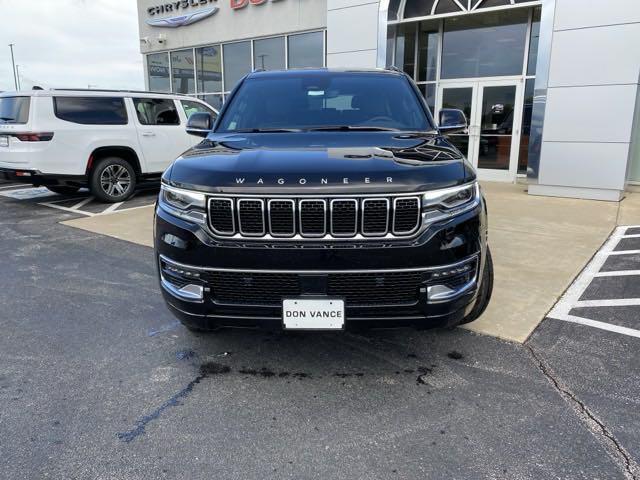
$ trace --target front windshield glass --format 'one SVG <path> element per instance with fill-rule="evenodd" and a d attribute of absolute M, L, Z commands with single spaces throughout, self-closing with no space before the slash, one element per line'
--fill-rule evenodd
<path fill-rule="evenodd" d="M 29 116 L 30 97 L 0 97 L 0 123 L 5 123 L 26 124 Z"/>
<path fill-rule="evenodd" d="M 435 129 L 406 77 L 384 73 L 322 72 L 300 72 L 295 73 L 256 76 L 245 80 L 231 100 L 216 130 L 221 133 L 263 131 L 330 129 L 344 130 L 353 129 L 422 131 Z"/>

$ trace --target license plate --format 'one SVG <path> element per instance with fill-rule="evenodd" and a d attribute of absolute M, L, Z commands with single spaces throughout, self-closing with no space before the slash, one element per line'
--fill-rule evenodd
<path fill-rule="evenodd" d="M 283 324 L 285 329 L 316 330 L 339 330 L 344 328 L 344 300 L 338 299 L 326 299 L 283 299 Z"/>
<path fill-rule="evenodd" d="M 8 147 L 9 145 L 9 137 L 5 135 L 0 135 L 0 147 Z"/>

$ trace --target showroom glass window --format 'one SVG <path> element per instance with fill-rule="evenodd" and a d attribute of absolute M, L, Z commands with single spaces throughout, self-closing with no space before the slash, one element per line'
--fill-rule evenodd
<path fill-rule="evenodd" d="M 271 38 L 256 40 L 254 42 L 254 65 L 255 69 L 270 70 L 286 69 L 285 52 L 285 37 L 274 37 L 276 38 Z"/>
<path fill-rule="evenodd" d="M 251 45 L 250 41 L 241 42 L 226 44 L 223 46 L 224 68 L 224 85 L 225 91 L 229 92 L 234 88 L 238 81 L 252 70 Z"/>
<path fill-rule="evenodd" d="M 154 91 L 162 92 L 166 91 L 167 92 L 171 91 L 170 75 L 169 68 L 169 53 L 159 53 L 157 54 L 153 54 L 147 55 L 148 75 L 149 90 Z"/>
<path fill-rule="evenodd" d="M 476 15 L 466 15 L 445 19 L 444 24 L 442 63 L 441 79 L 520 75 L 522 71 L 528 24 L 528 11 L 524 9 L 515 9 Z"/>
<path fill-rule="evenodd" d="M 289 68 L 297 68 L 320 67 L 324 67 L 324 32 L 313 32 L 304 34 L 290 35 L 288 38 L 288 64 Z"/>
<path fill-rule="evenodd" d="M 184 94 L 190 94 L 195 93 L 194 62 L 193 53 L 193 48 L 171 52 L 171 60 L 173 92 Z"/>
<path fill-rule="evenodd" d="M 195 49 L 197 81 L 198 92 L 222 92 L 222 73 L 221 48 L 218 44 L 211 46 L 203 47 Z"/>

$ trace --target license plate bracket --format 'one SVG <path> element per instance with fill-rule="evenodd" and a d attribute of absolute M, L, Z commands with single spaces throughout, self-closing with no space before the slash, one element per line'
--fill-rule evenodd
<path fill-rule="evenodd" d="M 301 298 L 283 299 L 282 306 L 282 314 L 283 328 L 287 330 L 344 330 L 345 314 L 344 300 L 338 298 L 316 297 L 314 298 Z"/>

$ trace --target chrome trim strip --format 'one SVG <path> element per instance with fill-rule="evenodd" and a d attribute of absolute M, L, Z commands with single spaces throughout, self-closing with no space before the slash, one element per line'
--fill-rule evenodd
<path fill-rule="evenodd" d="M 238 205 L 238 231 L 242 236 L 249 237 L 263 237 L 266 233 L 265 209 L 264 200 L 260 198 L 259 199 L 255 199 L 240 199 L 237 201 Z M 262 230 L 260 233 L 248 233 L 242 231 L 241 212 L 241 204 L 244 202 L 259 202 L 261 206 Z"/>
<path fill-rule="evenodd" d="M 305 199 L 299 200 L 298 205 L 298 217 L 300 228 L 300 236 L 304 238 L 322 238 L 326 236 L 327 228 L 327 203 L 325 199 L 312 198 L 314 199 Z M 302 214 L 303 207 L 301 206 L 305 203 L 310 203 L 313 202 L 321 202 L 323 205 L 323 212 L 324 216 L 323 221 L 323 234 L 307 234 L 303 231 Z"/>
<path fill-rule="evenodd" d="M 333 237 L 342 238 L 347 238 L 356 236 L 358 233 L 358 210 L 359 212 L 358 204 L 359 202 L 354 198 L 347 198 L 343 199 L 330 199 L 330 233 Z M 353 202 L 355 205 L 355 209 L 354 226 L 353 233 L 334 233 L 333 228 L 334 224 L 333 217 L 333 213 L 334 211 L 333 204 L 338 201 L 343 202 Z"/>
<path fill-rule="evenodd" d="M 420 227 L 422 214 L 421 207 L 421 199 L 418 197 L 406 197 L 402 198 L 394 198 L 393 202 L 392 221 L 392 230 L 391 230 L 394 235 L 405 236 L 413 234 Z M 414 199 L 416 202 L 417 212 L 417 216 L 415 226 L 412 230 L 408 231 L 397 231 L 395 227 L 396 213 L 396 203 L 400 200 L 404 200 L 406 199 Z"/>
<path fill-rule="evenodd" d="M 477 283 L 477 272 L 472 280 L 467 283 L 458 289 L 453 290 L 441 285 L 427 286 L 427 304 L 435 304 L 449 301 L 465 293 L 474 287 Z M 439 291 L 435 291 L 437 287 L 441 287 Z"/>
<path fill-rule="evenodd" d="M 229 198 L 215 197 L 209 197 L 207 206 L 208 212 L 208 222 L 209 226 L 213 232 L 219 235 L 226 236 L 230 236 L 235 234 L 235 212 L 234 203 L 233 199 Z M 232 231 L 220 231 L 215 228 L 212 223 L 211 204 L 214 199 L 216 200 L 229 201 L 230 205 L 232 224 Z"/>
<path fill-rule="evenodd" d="M 386 235 L 389 230 L 389 210 L 390 203 L 388 198 L 376 199 L 367 198 L 362 201 L 361 229 L 361 232 L 364 237 L 378 237 Z M 386 219 L 385 230 L 380 232 L 365 232 L 364 223 L 365 222 L 366 206 L 367 202 L 374 201 L 378 201 L 383 199 L 386 203 Z"/>
<path fill-rule="evenodd" d="M 175 297 L 183 301 L 193 303 L 204 303 L 204 287 L 199 285 L 191 284 L 184 286 L 186 287 L 179 288 L 167 281 L 161 271 L 160 274 L 161 286 L 169 293 Z"/>
<path fill-rule="evenodd" d="M 285 198 L 281 199 L 269 199 L 267 203 L 267 212 L 269 228 L 269 234 L 274 237 L 283 238 L 291 238 L 295 236 L 296 232 L 296 203 L 293 199 L 289 198 Z M 290 202 L 292 206 L 292 219 L 291 217 L 293 231 L 289 234 L 273 233 L 272 223 L 271 208 L 271 203 L 275 201 L 282 202 Z"/>
<path fill-rule="evenodd" d="M 280 193 L 276 194 L 265 191 L 262 193 L 215 193 L 196 191 L 192 192 L 202 193 L 209 197 L 242 198 L 273 198 L 310 199 L 351 198 L 364 198 L 420 196 L 434 190 L 426 190 L 390 193 L 363 193 L 337 194 L 316 192 L 311 194 L 307 194 L 303 192 L 293 192 L 284 194 Z M 473 184 L 475 181 L 459 185 L 460 188 Z"/>
<path fill-rule="evenodd" d="M 209 267 L 201 267 L 184 264 L 172 260 L 163 255 L 159 256 L 162 261 L 172 264 L 180 268 L 202 271 L 240 272 L 245 273 L 279 273 L 302 274 L 316 274 L 367 273 L 379 273 L 412 272 L 430 271 L 456 267 L 478 258 L 480 253 L 476 253 L 456 263 L 431 267 L 422 267 L 387 269 L 364 269 L 342 270 L 302 270 L 258 269 L 227 268 Z"/>

